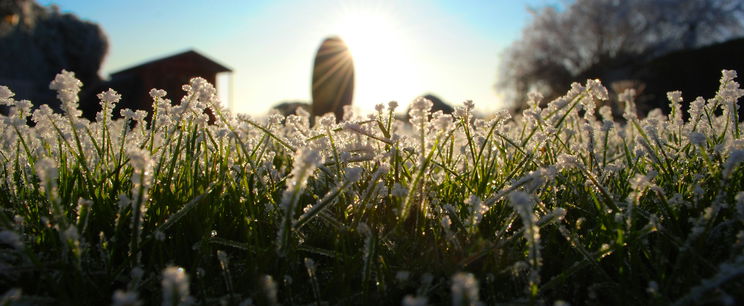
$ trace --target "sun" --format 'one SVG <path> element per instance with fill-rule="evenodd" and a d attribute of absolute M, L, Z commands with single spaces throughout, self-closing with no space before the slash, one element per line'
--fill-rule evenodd
<path fill-rule="evenodd" d="M 355 69 L 355 85 L 353 105 L 363 111 L 370 111 L 374 109 L 374 105 L 396 100 L 404 105 L 421 93 L 416 92 L 418 87 L 414 60 L 411 45 L 413 40 L 406 36 L 406 31 L 390 14 L 379 10 L 364 9 L 346 10 L 341 17 L 336 27 L 339 37 L 344 40 L 349 48 Z"/>

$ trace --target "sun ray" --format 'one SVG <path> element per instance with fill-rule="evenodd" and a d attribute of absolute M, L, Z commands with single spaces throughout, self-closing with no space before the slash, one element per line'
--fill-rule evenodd
<path fill-rule="evenodd" d="M 355 73 L 354 106 L 363 111 L 372 111 L 375 104 L 384 103 L 395 100 L 405 103 L 409 102 L 414 96 L 421 94 L 415 67 L 416 61 L 413 48 L 414 42 L 412 38 L 408 36 L 406 30 L 397 22 L 393 9 L 385 10 L 382 6 L 368 7 L 357 5 L 345 7 L 335 27 L 340 38 L 344 40 L 348 46 L 350 54 L 353 60 Z"/>

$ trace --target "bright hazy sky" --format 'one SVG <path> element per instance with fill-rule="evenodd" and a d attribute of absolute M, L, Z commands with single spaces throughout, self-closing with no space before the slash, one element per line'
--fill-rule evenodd
<path fill-rule="evenodd" d="M 83 19 L 99 23 L 108 36 L 110 48 L 101 72 L 105 79 L 111 73 L 146 61 L 193 49 L 233 70 L 230 83 L 225 76 L 218 79 L 222 97 L 231 96 L 230 107 L 235 111 L 258 115 L 266 112 L 274 105 L 284 101 L 310 101 L 313 60 L 317 49 L 324 38 L 337 34 L 349 44 L 356 69 L 354 105 L 365 112 L 373 109 L 374 104 L 395 100 L 405 107 L 415 96 L 432 93 L 453 105 L 468 99 L 474 100 L 477 110 L 485 112 L 500 108 L 501 99 L 495 89 L 499 59 L 503 49 L 520 36 L 522 27 L 531 19 L 526 7 L 553 5 L 560 1 L 540 0 L 428 0 L 382 0 L 360 1 L 321 0 L 307 1 L 230 0 L 208 1 L 174 0 L 39 0 L 42 5 L 57 4 L 63 12 L 71 12 Z"/>

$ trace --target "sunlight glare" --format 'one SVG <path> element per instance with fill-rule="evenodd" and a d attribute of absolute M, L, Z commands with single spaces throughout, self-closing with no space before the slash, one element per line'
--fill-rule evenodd
<path fill-rule="evenodd" d="M 385 13 L 368 10 L 366 11 L 346 12 L 341 19 L 337 27 L 339 35 L 348 45 L 354 62 L 355 72 L 355 95 L 353 104 L 361 111 L 368 112 L 374 110 L 374 105 L 395 100 L 405 105 L 416 96 L 420 94 L 412 58 L 411 45 L 412 41 L 405 36 L 405 32 Z"/>

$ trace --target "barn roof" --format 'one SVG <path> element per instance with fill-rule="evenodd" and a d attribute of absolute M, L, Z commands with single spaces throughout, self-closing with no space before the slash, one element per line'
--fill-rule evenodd
<path fill-rule="evenodd" d="M 192 67 L 196 67 L 200 70 L 204 70 L 206 72 L 218 73 L 223 72 L 232 72 L 232 70 L 201 54 L 193 50 L 189 50 L 169 56 L 153 60 L 140 64 L 139 65 L 115 72 L 111 74 L 112 77 L 121 76 L 147 68 L 157 66 L 180 65 L 186 64 Z"/>

